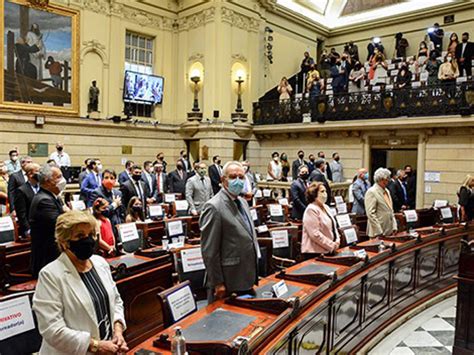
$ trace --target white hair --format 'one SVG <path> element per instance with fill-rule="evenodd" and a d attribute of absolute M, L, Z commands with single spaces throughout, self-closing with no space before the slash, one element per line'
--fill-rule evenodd
<path fill-rule="evenodd" d="M 385 168 L 380 168 L 376 170 L 374 174 L 374 181 L 377 182 L 378 182 L 385 179 L 389 179 L 391 176 L 391 171 Z"/>
<path fill-rule="evenodd" d="M 222 172 L 223 176 L 228 176 L 228 169 L 232 166 L 236 166 L 242 169 L 244 169 L 242 164 L 240 162 L 236 161 L 228 161 L 224 166 Z"/>
<path fill-rule="evenodd" d="M 53 173 L 53 167 L 48 164 L 42 165 L 39 171 L 39 181 L 40 185 L 42 185 L 46 182 L 52 179 Z"/>

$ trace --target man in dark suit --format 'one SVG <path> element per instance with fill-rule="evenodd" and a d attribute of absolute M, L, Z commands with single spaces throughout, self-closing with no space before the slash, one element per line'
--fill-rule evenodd
<path fill-rule="evenodd" d="M 323 151 L 319 151 L 321 152 L 318 152 L 318 159 L 323 159 L 325 162 L 325 166 L 324 175 L 325 175 L 327 179 L 332 181 L 332 174 L 329 163 L 326 161 L 325 154 Z"/>
<path fill-rule="evenodd" d="M 82 170 L 78 177 L 79 185 L 80 186 L 87 175 L 91 172 L 88 167 L 89 167 L 90 162 L 92 159 L 90 158 L 88 158 L 84 160 L 85 167 L 83 171 Z"/>
<path fill-rule="evenodd" d="M 176 169 L 168 174 L 168 187 L 170 193 L 180 193 L 184 198 L 185 194 L 185 188 L 188 175 L 184 169 L 182 161 L 178 160 L 176 164 Z"/>
<path fill-rule="evenodd" d="M 151 161 L 145 161 L 143 165 L 143 171 L 142 169 L 141 179 L 147 186 L 147 198 L 153 198 L 155 191 L 156 184 L 153 166 Z"/>
<path fill-rule="evenodd" d="M 193 169 L 193 167 L 190 162 L 188 155 L 185 150 L 181 150 L 180 152 L 180 156 L 179 161 L 181 161 L 183 165 L 184 169 L 184 170 L 188 175 Z"/>
<path fill-rule="evenodd" d="M 163 195 L 167 193 L 168 191 L 168 181 L 166 173 L 163 170 L 163 165 L 161 161 L 157 161 L 154 165 L 155 174 L 154 175 L 154 179 L 155 183 L 154 192 L 153 198 L 155 202 L 160 203 L 164 202 L 163 201 Z"/>
<path fill-rule="evenodd" d="M 326 204 L 330 206 L 331 200 L 331 189 L 329 185 L 328 179 L 327 179 L 325 174 L 326 164 L 325 160 L 321 159 L 318 159 L 315 163 L 315 170 L 310 174 L 309 179 L 311 182 L 315 181 L 322 182 L 326 188 L 327 194 L 328 195 Z"/>
<path fill-rule="evenodd" d="M 416 208 L 416 185 L 417 187 L 416 178 L 416 171 L 413 171 L 413 169 L 411 165 L 406 165 L 404 168 L 407 178 L 406 182 L 408 199 L 408 206 L 411 210 Z"/>
<path fill-rule="evenodd" d="M 304 212 L 307 206 L 307 203 L 305 194 L 307 189 L 308 183 L 307 183 L 309 175 L 308 167 L 305 165 L 301 165 L 298 169 L 298 178 L 293 181 L 291 185 L 292 209 L 292 218 L 296 220 L 302 220 L 303 218 Z"/>
<path fill-rule="evenodd" d="M 222 172 L 221 160 L 219 156 L 217 155 L 213 157 L 213 164 L 208 168 L 209 176 L 210 177 L 214 195 L 216 195 L 219 191 L 221 187 L 220 187 Z"/>
<path fill-rule="evenodd" d="M 216 298 L 222 298 L 232 293 L 243 294 L 251 292 L 253 285 L 258 285 L 258 261 L 260 253 L 253 222 L 247 202 L 240 195 L 243 190 L 245 175 L 243 166 L 238 162 L 228 162 L 223 169 L 222 190 L 204 205 L 199 223 L 201 231 L 201 249 L 206 271 L 206 282 L 209 289 L 208 296 L 209 304 Z"/>
<path fill-rule="evenodd" d="M 298 150 L 298 159 L 294 160 L 292 164 L 292 172 L 293 180 L 295 180 L 297 179 L 299 174 L 298 172 L 301 165 L 307 165 L 307 163 L 304 159 L 304 151 L 300 150 L 299 152 Z"/>
<path fill-rule="evenodd" d="M 91 173 L 85 177 L 81 185 L 81 192 L 86 198 L 86 207 L 92 207 L 93 202 L 92 197 L 92 193 L 101 185 L 102 181 L 102 173 L 101 175 L 102 166 L 101 161 L 97 159 L 91 159 L 89 165 L 89 170 L 91 170 Z"/>
<path fill-rule="evenodd" d="M 39 174 L 40 190 L 34 197 L 30 206 L 29 219 L 31 230 L 31 264 L 33 277 L 37 278 L 39 272 L 44 266 L 53 261 L 58 257 L 59 253 L 55 240 L 55 227 L 58 216 L 63 213 L 63 206 L 59 196 L 66 186 L 66 181 L 62 175 L 61 170 L 57 167 L 52 167 L 48 165 L 41 166 Z"/>
<path fill-rule="evenodd" d="M 40 188 L 39 185 L 39 179 L 38 175 L 40 167 L 41 166 L 37 164 L 33 163 L 26 165 L 25 169 L 27 177 L 27 182 L 19 187 L 15 192 L 15 203 L 14 203 L 16 215 L 18 220 L 19 228 L 19 235 L 26 238 L 30 236 L 29 211 L 33 198 Z"/>
<path fill-rule="evenodd" d="M 315 162 L 316 158 L 315 158 L 314 154 L 310 154 L 308 157 L 309 161 L 307 163 L 308 169 L 310 175 L 315 169 Z"/>
<path fill-rule="evenodd" d="M 148 194 L 148 188 L 146 184 L 141 180 L 141 175 L 142 171 L 141 167 L 137 165 L 133 165 L 131 169 L 132 172 L 131 179 L 125 182 L 120 188 L 122 195 L 122 202 L 126 209 L 132 197 L 136 196 L 141 200 L 144 214 L 146 215 L 148 201 L 152 201 L 151 199 L 147 198 Z"/>
<path fill-rule="evenodd" d="M 133 161 L 129 160 L 125 162 L 125 170 L 120 173 L 118 179 L 120 186 L 122 186 L 126 181 L 130 180 L 132 172 L 131 174 L 132 165 L 133 167 L 135 164 Z"/>
<path fill-rule="evenodd" d="M 408 208 L 408 198 L 406 180 L 407 176 L 404 170 L 398 170 L 395 179 L 392 180 L 388 186 L 389 191 L 392 199 L 393 207 L 394 212 L 400 212 Z"/>
<path fill-rule="evenodd" d="M 27 165 L 32 163 L 32 158 L 28 156 L 23 156 L 20 160 L 21 169 L 18 171 L 10 175 L 8 183 L 8 197 L 10 204 L 10 210 L 14 210 L 15 193 L 17 189 L 27 181 L 26 173 L 25 168 Z"/>
<path fill-rule="evenodd" d="M 455 52 L 455 56 L 458 62 L 460 75 L 463 76 L 463 75 L 470 76 L 472 75 L 472 59 L 474 55 L 474 43 L 469 41 L 469 33 L 466 32 L 462 34 L 462 42 L 457 45 Z"/>

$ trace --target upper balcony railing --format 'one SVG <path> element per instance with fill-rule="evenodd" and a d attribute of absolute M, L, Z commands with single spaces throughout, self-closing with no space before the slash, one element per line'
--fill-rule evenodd
<path fill-rule="evenodd" d="M 310 122 L 318 122 L 386 118 L 391 118 L 407 116 L 429 116 L 452 115 L 460 114 L 467 115 L 474 113 L 474 80 L 465 81 L 459 80 L 455 83 L 432 86 L 422 86 L 403 89 L 386 90 L 382 87 L 375 87 L 370 91 L 355 93 L 332 94 L 328 95 L 322 94 L 313 99 L 305 95 L 282 101 L 278 100 L 264 101 L 253 103 L 253 121 L 255 125 L 263 125 Z"/>

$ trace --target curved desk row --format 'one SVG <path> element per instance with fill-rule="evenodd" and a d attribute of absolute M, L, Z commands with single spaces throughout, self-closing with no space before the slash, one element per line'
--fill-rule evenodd
<path fill-rule="evenodd" d="M 257 297 L 252 299 L 233 298 L 218 301 L 190 315 L 169 328 L 153 336 L 130 351 L 131 354 L 168 353 L 174 325 L 182 326 L 189 354 L 226 354 L 239 353 L 268 354 L 299 354 L 356 353 L 372 335 L 409 310 L 436 295 L 454 287 L 456 283 L 453 277 L 457 272 L 460 248 L 460 239 L 474 238 L 474 225 L 448 225 L 440 228 L 421 228 L 418 237 L 413 238 L 404 233 L 383 242 L 388 248 L 379 248 L 378 241 L 364 242 L 355 247 L 341 249 L 336 256 L 305 261 L 261 280 L 257 290 Z M 282 299 L 269 299 L 259 298 L 260 293 L 284 278 L 289 290 Z"/>

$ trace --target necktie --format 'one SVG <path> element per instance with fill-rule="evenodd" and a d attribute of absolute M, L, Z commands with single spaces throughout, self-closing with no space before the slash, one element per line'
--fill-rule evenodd
<path fill-rule="evenodd" d="M 241 217 L 245 223 L 248 232 L 252 235 L 253 235 L 252 230 L 252 228 L 249 220 L 239 199 L 236 199 L 235 202 L 239 211 Z"/>
<path fill-rule="evenodd" d="M 100 179 L 98 174 L 96 174 L 96 178 L 98 185 L 99 187 L 100 185 Z"/>
<path fill-rule="evenodd" d="M 200 179 L 203 185 L 205 186 L 205 181 L 204 177 L 200 177 L 202 178 Z"/>
<path fill-rule="evenodd" d="M 407 195 L 406 184 L 405 182 L 401 182 L 401 186 L 403 191 L 404 199 L 404 200 L 405 205 L 408 200 Z"/>
<path fill-rule="evenodd" d="M 157 174 L 157 189 L 158 193 L 161 193 L 161 174 Z"/>
<path fill-rule="evenodd" d="M 136 182 L 136 188 L 138 193 L 138 197 L 141 199 L 139 200 L 143 200 L 143 196 L 141 188 L 139 182 Z"/>
<path fill-rule="evenodd" d="M 384 190 L 384 195 L 383 193 L 385 201 L 390 208 L 392 208 L 392 205 L 390 199 L 386 190 Z"/>

